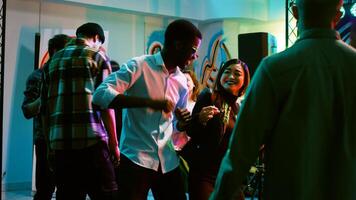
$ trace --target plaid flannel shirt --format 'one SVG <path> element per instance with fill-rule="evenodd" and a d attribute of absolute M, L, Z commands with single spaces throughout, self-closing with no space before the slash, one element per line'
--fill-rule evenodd
<path fill-rule="evenodd" d="M 91 48 L 85 44 L 85 40 L 79 38 L 74 40 L 64 49 L 58 52 L 54 55 L 48 68 L 44 68 L 43 78 L 42 101 L 45 105 L 45 110 L 50 143 L 52 149 L 81 149 L 95 144 L 100 141 L 108 141 L 108 135 L 104 127 L 100 114 L 100 110 L 92 104 L 92 96 L 96 87 L 100 84 L 107 74 L 111 72 L 110 63 L 106 56 L 98 50 Z"/>

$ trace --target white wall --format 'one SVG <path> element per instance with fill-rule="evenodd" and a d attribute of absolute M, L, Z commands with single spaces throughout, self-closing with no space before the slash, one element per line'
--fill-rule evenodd
<path fill-rule="evenodd" d="M 229 18 L 246 18 L 260 20 L 274 20 L 277 15 L 281 14 L 279 6 L 285 1 L 277 0 L 53 0 L 59 2 L 71 2 L 90 5 L 106 7 L 118 9 L 125 11 L 136 12 L 154 15 L 160 15 L 174 17 L 181 17 L 204 21 L 205 20 L 213 20 Z"/>
<path fill-rule="evenodd" d="M 98 6 L 118 9 L 122 11 L 128 11 L 141 14 L 156 15 L 174 17 L 181 17 L 193 19 L 198 20 L 202 19 L 204 9 L 202 9 L 202 5 L 204 5 L 205 0 L 54 0 L 60 2 L 73 2 L 83 4 L 93 5 Z"/>
<path fill-rule="evenodd" d="M 48 28 L 58 31 L 66 29 L 75 29 L 83 23 L 90 21 L 100 23 L 109 34 L 108 41 L 108 56 L 122 64 L 130 58 L 145 53 L 147 37 L 152 31 L 162 29 L 175 17 L 196 18 L 196 16 L 208 18 L 208 21 L 192 21 L 202 27 L 206 24 L 213 24 L 212 27 L 221 27 L 225 32 L 226 41 L 232 56 L 237 55 L 237 34 L 258 31 L 271 32 L 274 36 L 284 35 L 284 18 L 272 21 L 267 21 L 252 19 L 244 20 L 236 16 L 231 19 L 223 19 L 230 13 L 239 12 L 241 17 L 243 12 L 250 17 L 255 16 L 259 17 L 260 12 L 262 18 L 269 17 L 268 11 L 264 11 L 263 7 L 268 7 L 265 0 L 246 0 L 239 4 L 235 4 L 232 0 L 223 7 L 218 7 L 220 0 L 212 0 L 207 3 L 203 0 L 99 0 L 86 0 L 93 5 L 84 7 L 80 2 L 85 0 L 55 0 L 50 1 L 38 0 L 11 0 L 7 2 L 5 55 L 4 108 L 3 120 L 4 124 L 3 133 L 3 169 L 7 173 L 2 183 L 8 186 L 14 185 L 30 187 L 32 176 L 32 120 L 27 120 L 22 116 L 21 106 L 26 79 L 33 69 L 34 57 L 34 41 L 35 33 Z M 207 52 L 206 47 L 212 33 L 210 25 L 202 29 L 204 40 L 201 50 L 202 55 Z M 98 2 L 120 5 L 119 2 L 125 2 L 125 8 L 115 9 L 99 6 L 92 6 Z M 129 8 L 137 10 L 134 12 L 127 12 Z M 281 39 L 278 45 L 283 46 Z M 215 10 L 222 10 L 220 14 Z M 219 20 L 212 21 L 213 17 Z M 231 6 L 232 10 L 225 7 Z M 78 3 L 68 3 L 69 1 Z M 191 7 L 186 8 L 187 4 Z"/>
<path fill-rule="evenodd" d="M 5 75 L 4 86 L 4 107 L 3 120 L 4 124 L 3 131 L 3 172 L 6 172 L 4 183 L 14 184 L 22 184 L 31 180 L 32 160 L 32 120 L 24 120 L 21 109 L 21 105 L 23 96 L 23 91 L 25 87 L 25 82 L 28 74 L 33 70 L 34 38 L 38 25 L 38 5 L 37 1 L 29 0 L 13 0 L 7 2 L 7 14 L 5 50 L 5 67 L 4 71 Z"/>
<path fill-rule="evenodd" d="M 211 0 L 206 2 L 206 9 L 204 12 L 203 20 L 215 19 L 236 18 L 245 18 L 259 20 L 268 20 L 268 0 Z"/>
<path fill-rule="evenodd" d="M 165 26 L 168 20 L 161 17 L 147 17 L 140 15 L 127 14 L 109 11 L 104 9 L 86 8 L 79 5 L 60 4 L 53 2 L 42 2 L 41 7 L 41 12 L 39 12 L 40 0 L 12 0 L 8 2 L 7 13 L 6 36 L 5 56 L 4 109 L 3 119 L 4 121 L 3 154 L 3 172 L 6 172 L 3 182 L 7 188 L 20 187 L 30 187 L 32 176 L 32 120 L 26 120 L 23 116 L 21 108 L 26 79 L 33 70 L 34 60 L 34 41 L 35 33 L 45 29 L 52 28 L 55 33 L 65 29 L 75 29 L 80 25 L 88 21 L 96 22 L 102 25 L 105 30 L 109 32 L 108 45 L 108 53 L 111 58 L 121 63 L 126 61 L 130 58 L 144 53 L 146 40 L 145 35 L 145 29 L 150 30 Z"/>
<path fill-rule="evenodd" d="M 146 17 L 142 16 L 115 12 L 103 9 L 97 9 L 93 7 L 87 8 L 77 5 L 73 5 L 54 3 L 44 3 L 42 6 L 41 25 L 41 29 L 47 28 L 58 29 L 75 29 L 82 24 L 89 21 L 99 23 L 105 31 L 108 31 L 109 35 L 105 43 L 108 45 L 108 53 L 111 58 L 116 60 L 119 62 L 123 62 L 135 55 L 142 54 L 144 51 L 144 35 L 143 35 L 146 22 Z M 156 18 L 150 17 L 151 20 Z M 63 15 L 63 11 L 65 11 L 65 15 Z"/>

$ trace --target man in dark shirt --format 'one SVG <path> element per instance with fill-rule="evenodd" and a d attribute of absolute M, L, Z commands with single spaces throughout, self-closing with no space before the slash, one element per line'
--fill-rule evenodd
<path fill-rule="evenodd" d="M 24 116 L 28 119 L 33 118 L 34 120 L 34 140 L 36 160 L 35 181 L 36 188 L 36 192 L 34 196 L 34 200 L 50 200 L 55 189 L 53 169 L 51 169 L 49 162 L 47 158 L 48 150 L 47 152 L 48 145 L 43 132 L 43 126 L 41 120 L 40 113 L 41 107 L 40 98 L 42 83 L 42 68 L 40 68 L 31 73 L 27 80 L 26 85 L 26 89 L 24 93 L 25 97 L 22 106 Z M 48 43 L 48 47 L 49 59 L 44 66 L 44 67 L 48 66 L 52 56 L 56 52 L 63 49 L 69 38 L 68 36 L 63 34 L 59 34 L 50 39 Z"/>

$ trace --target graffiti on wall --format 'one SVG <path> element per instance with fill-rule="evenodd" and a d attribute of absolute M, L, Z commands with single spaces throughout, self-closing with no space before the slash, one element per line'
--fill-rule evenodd
<path fill-rule="evenodd" d="M 152 55 L 162 50 L 164 42 L 164 32 L 163 30 L 159 30 L 157 31 L 153 31 L 149 37 L 148 38 L 146 52 L 146 54 L 150 54 Z"/>
<path fill-rule="evenodd" d="M 199 70 L 195 70 L 202 86 L 202 88 L 207 87 L 212 88 L 219 68 L 225 61 L 231 58 L 230 54 L 225 44 L 225 39 L 223 39 L 223 31 L 220 31 L 213 35 L 209 42 L 207 53 L 203 59 L 201 64 L 199 68 Z"/>
<path fill-rule="evenodd" d="M 190 69 L 193 69 L 197 76 L 200 81 L 202 88 L 207 87 L 205 86 L 212 88 L 218 71 L 222 63 L 231 58 L 230 54 L 227 47 L 226 48 L 225 40 L 223 37 L 223 31 L 219 31 L 214 34 L 209 41 L 209 44 L 206 53 L 202 59 L 201 63 L 194 62 L 191 66 L 186 67 Z M 148 38 L 146 52 L 148 54 L 153 54 L 159 51 L 163 48 L 164 40 L 164 33 L 163 29 L 158 31 L 153 31 Z"/>
<path fill-rule="evenodd" d="M 356 16 L 352 11 L 356 9 L 356 2 L 350 1 L 344 1 L 343 7 L 340 10 L 343 14 L 336 28 L 340 34 L 342 40 L 349 44 L 350 44 L 351 40 L 352 28 L 354 26 L 356 26 Z"/>

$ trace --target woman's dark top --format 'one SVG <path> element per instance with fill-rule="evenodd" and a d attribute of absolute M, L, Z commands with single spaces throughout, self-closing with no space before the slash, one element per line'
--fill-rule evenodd
<path fill-rule="evenodd" d="M 238 104 L 236 102 L 237 97 L 233 96 L 226 92 L 210 91 L 212 90 L 207 88 L 202 91 L 198 97 L 197 101 L 192 113 L 193 118 L 190 129 L 187 132 L 191 139 L 191 141 L 186 145 L 194 151 L 194 156 L 190 163 L 190 170 L 198 170 L 202 173 L 206 173 L 212 176 L 216 176 L 218 172 L 222 158 L 226 152 L 231 134 L 234 126 L 239 108 Z M 203 107 L 212 106 L 212 105 L 216 106 L 220 111 L 220 113 L 215 115 L 212 119 L 211 118 L 204 127 L 199 121 L 199 114 Z M 227 104 L 230 108 L 229 118 L 228 123 L 224 124 L 223 120 L 224 118 L 223 104 Z"/>

